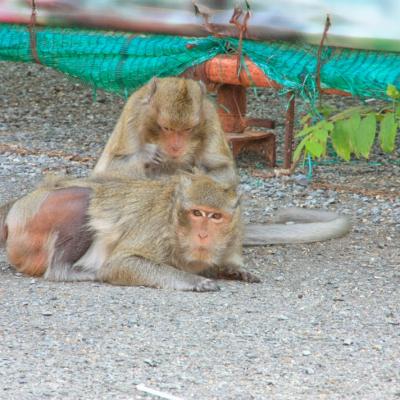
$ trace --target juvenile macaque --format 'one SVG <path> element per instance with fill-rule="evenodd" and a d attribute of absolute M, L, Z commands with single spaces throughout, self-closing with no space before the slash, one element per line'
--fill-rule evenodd
<path fill-rule="evenodd" d="M 233 157 L 221 126 L 215 107 L 206 95 L 204 87 L 201 83 L 188 79 L 172 77 L 168 78 L 154 78 L 140 89 L 132 94 L 125 105 L 121 115 L 94 169 L 94 174 L 116 174 L 133 178 L 158 178 L 164 175 L 174 175 L 180 170 L 191 171 L 195 168 L 226 184 L 236 185 L 238 181 Z"/>
<path fill-rule="evenodd" d="M 218 283 L 209 277 L 235 279 L 250 282 L 258 282 L 258 278 L 243 270 L 242 247 L 242 230 L 239 199 L 233 186 L 219 184 L 208 176 L 184 174 L 164 181 L 133 180 L 120 178 L 108 179 L 99 178 L 49 181 L 31 193 L 2 209 L 4 215 L 0 217 L 0 237 L 5 245 L 9 262 L 20 272 L 33 276 L 43 276 L 49 280 L 64 281 L 96 280 L 118 285 L 133 285 L 194 291 L 218 291 Z"/>

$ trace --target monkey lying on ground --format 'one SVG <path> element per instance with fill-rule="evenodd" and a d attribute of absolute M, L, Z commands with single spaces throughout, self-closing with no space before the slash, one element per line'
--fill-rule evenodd
<path fill-rule="evenodd" d="M 217 282 L 208 278 L 235 279 L 250 282 L 259 282 L 258 278 L 243 270 L 242 247 L 242 229 L 239 197 L 234 188 L 217 183 L 206 175 L 184 175 L 173 177 L 166 181 L 148 181 L 119 178 L 110 179 L 100 178 L 66 180 L 58 179 L 46 182 L 33 192 L 13 203 L 8 203 L 0 209 L 0 242 L 5 245 L 9 261 L 20 272 L 33 276 L 43 276 L 49 280 L 68 281 L 96 280 L 122 285 L 139 285 L 182 290 L 205 291 L 218 290 Z M 260 233 L 255 226 L 249 226 L 249 237 L 256 244 L 265 243 L 265 225 Z M 285 232 L 282 240 L 286 241 L 289 235 L 295 243 L 298 231 L 295 225 L 282 226 Z M 316 230 L 315 234 L 326 235 L 326 228 L 321 229 L 317 223 L 310 223 Z M 334 231 L 337 218 L 333 218 L 330 229 Z M 272 232 L 277 244 L 280 233 Z M 277 229 L 277 225 L 270 225 L 273 231 Z"/>
<path fill-rule="evenodd" d="M 228 145 L 213 103 L 207 99 L 206 93 L 202 85 L 191 79 L 173 78 L 154 78 L 146 85 L 131 95 L 103 152 L 94 169 L 94 175 L 106 174 L 136 178 L 148 178 L 155 179 L 165 176 L 177 174 L 181 170 L 191 171 L 197 169 L 225 184 L 236 186 L 239 182 L 232 153 Z M 352 228 L 348 218 L 329 212 L 294 208 L 280 211 L 277 216 L 278 225 L 246 225 L 244 235 L 244 245 L 254 245 L 298 243 L 321 241 L 345 235 Z M 282 223 L 289 221 L 301 223 L 287 226 Z"/>
<path fill-rule="evenodd" d="M 162 176 L 176 174 L 178 170 L 191 171 L 195 168 L 226 184 L 237 185 L 238 181 L 233 157 L 221 126 L 215 107 L 206 95 L 206 91 L 203 85 L 193 80 L 172 77 L 170 78 L 154 78 L 147 84 L 132 94 L 125 105 L 120 117 L 94 169 L 95 174 L 112 173 L 133 178 L 158 178 Z"/>
<path fill-rule="evenodd" d="M 0 219 L 0 239 L 5 245 L 8 258 L 17 271 L 33 276 L 43 276 L 49 280 L 64 281 L 96 280 L 118 285 L 133 285 L 195 291 L 210 291 L 219 290 L 216 281 L 208 278 L 222 278 L 258 282 L 258 278 L 243 270 L 242 247 L 242 231 L 239 198 L 234 187 L 218 184 L 208 176 L 183 174 L 164 181 L 141 181 L 118 178 L 113 180 L 100 178 L 64 180 L 58 179 L 46 182 L 39 188 L 14 203 L 3 207 Z"/>

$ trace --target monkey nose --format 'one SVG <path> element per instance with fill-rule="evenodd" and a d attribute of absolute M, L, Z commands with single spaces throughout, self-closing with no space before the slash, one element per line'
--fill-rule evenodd
<path fill-rule="evenodd" d="M 198 235 L 199 238 L 202 239 L 206 239 L 208 237 L 208 233 L 206 232 L 199 232 Z"/>

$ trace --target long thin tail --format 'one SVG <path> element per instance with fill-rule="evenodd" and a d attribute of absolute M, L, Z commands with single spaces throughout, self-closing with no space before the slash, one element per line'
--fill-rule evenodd
<path fill-rule="evenodd" d="M 5 242 L 6 242 L 8 234 L 8 230 L 6 224 L 5 226 L 5 221 L 9 211 L 15 202 L 15 200 L 13 200 L 1 206 L 0 207 L 0 246 L 4 246 Z"/>
<path fill-rule="evenodd" d="M 288 208 L 279 210 L 273 219 L 274 224 L 249 224 L 245 226 L 244 243 L 245 246 L 257 246 L 271 244 L 282 244 L 305 243 L 317 242 L 340 237 L 348 233 L 351 228 L 351 222 L 348 217 L 332 212 L 320 210 L 310 210 L 299 208 Z M 289 224 L 287 222 L 294 222 Z"/>

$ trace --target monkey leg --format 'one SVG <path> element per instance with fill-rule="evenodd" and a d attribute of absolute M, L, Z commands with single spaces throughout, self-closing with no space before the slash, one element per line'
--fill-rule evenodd
<path fill-rule="evenodd" d="M 86 228 L 87 211 L 89 203 L 90 189 L 79 187 L 72 187 L 54 190 L 40 189 L 15 202 L 6 219 L 7 235 L 6 250 L 10 262 L 18 271 L 34 276 L 44 275 L 47 279 L 62 280 L 79 280 L 79 268 L 73 278 L 71 274 L 73 265 L 88 249 L 92 241 L 91 233 Z M 95 274 L 91 274 L 94 280 Z"/>
<path fill-rule="evenodd" d="M 111 257 L 107 263 L 102 268 L 99 273 L 99 280 L 107 282 L 116 285 L 142 286 L 187 291 L 195 291 L 199 292 L 210 291 L 216 291 L 220 289 L 215 281 L 182 271 L 166 264 L 157 264 L 146 259 L 140 257 L 128 255 L 117 255 Z"/>

